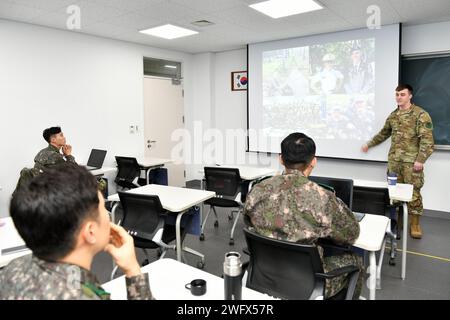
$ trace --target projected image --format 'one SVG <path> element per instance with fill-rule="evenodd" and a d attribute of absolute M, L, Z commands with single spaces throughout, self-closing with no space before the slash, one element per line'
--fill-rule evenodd
<path fill-rule="evenodd" d="M 272 136 L 284 136 L 290 132 L 300 130 L 317 138 L 324 139 L 344 139 L 367 140 L 373 135 L 374 131 L 373 125 L 375 116 L 374 108 L 375 58 L 375 38 L 348 41 L 331 43 L 263 52 L 262 70 L 263 82 L 263 127 L 266 134 Z"/>

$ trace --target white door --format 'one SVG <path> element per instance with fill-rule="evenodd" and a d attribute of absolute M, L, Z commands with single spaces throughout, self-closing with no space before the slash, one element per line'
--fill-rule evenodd
<path fill-rule="evenodd" d="M 145 156 L 172 159 L 182 164 L 169 163 L 164 166 L 168 168 L 168 184 L 171 186 L 185 187 L 185 167 L 181 159 L 173 159 L 171 152 L 174 147 L 181 142 L 171 141 L 171 136 L 173 131 L 180 128 L 184 128 L 183 119 L 183 92 L 182 85 L 173 85 L 171 79 L 151 77 L 144 77 L 144 108 Z"/>

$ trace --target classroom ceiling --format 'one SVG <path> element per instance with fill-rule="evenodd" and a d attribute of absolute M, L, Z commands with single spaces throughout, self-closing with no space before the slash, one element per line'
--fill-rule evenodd
<path fill-rule="evenodd" d="M 81 29 L 76 32 L 116 39 L 167 49 L 191 53 L 216 52 L 244 48 L 245 44 L 323 33 L 361 28 L 365 27 L 369 15 L 366 11 L 370 5 L 377 5 L 380 9 L 382 25 L 402 22 L 405 25 L 412 25 L 445 21 L 450 21 L 450 0 L 317 0 L 325 9 L 278 19 L 273 19 L 247 6 L 250 4 L 259 2 L 263 0 L 0 0 L 0 18 L 67 30 L 66 24 L 69 15 L 66 11 L 69 5 L 78 5 L 81 13 Z M 139 30 L 167 23 L 196 30 L 199 34 L 183 38 L 167 40 L 139 33 Z M 205 27 L 197 26 L 191 23 L 200 20 L 207 20 L 214 24 Z"/>

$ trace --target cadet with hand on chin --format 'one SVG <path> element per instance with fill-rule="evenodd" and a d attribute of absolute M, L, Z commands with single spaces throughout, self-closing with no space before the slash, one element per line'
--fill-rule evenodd
<path fill-rule="evenodd" d="M 43 135 L 44 139 L 48 142 L 48 146 L 40 151 L 39 152 L 34 159 L 35 163 L 34 168 L 40 170 L 44 171 L 46 168 L 66 162 L 70 162 L 76 164 L 75 158 L 72 155 L 72 146 L 67 144 L 66 143 L 66 138 L 62 132 L 60 127 L 51 127 L 43 130 Z"/>
<path fill-rule="evenodd" d="M 32 251 L 32 255 L 27 255 L 11 261 L 0 273 L 0 300 L 6 299 L 21 300 L 25 299 L 40 300 L 68 299 L 85 300 L 103 300 L 110 299 L 110 294 L 104 290 L 91 270 L 93 259 L 100 251 L 106 251 L 125 275 L 125 280 L 128 299 L 152 299 L 147 272 L 142 274 L 135 253 L 134 241 L 125 229 L 110 222 L 109 214 L 105 208 L 104 200 L 94 176 L 83 167 L 65 163 L 49 169 L 18 188 L 10 203 L 10 214 L 16 228 L 28 248 Z"/>

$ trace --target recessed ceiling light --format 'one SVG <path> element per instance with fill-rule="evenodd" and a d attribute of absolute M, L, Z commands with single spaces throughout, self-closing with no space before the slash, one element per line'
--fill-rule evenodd
<path fill-rule="evenodd" d="M 196 31 L 191 30 L 175 26 L 170 24 L 165 24 L 167 25 L 164 25 L 148 29 L 139 31 L 139 32 L 159 37 L 167 39 L 173 39 L 191 35 L 199 33 Z"/>
<path fill-rule="evenodd" d="M 313 0 L 271 0 L 262 2 L 249 5 L 250 7 L 267 15 L 273 18 L 278 18 L 312 11 L 324 8 Z"/>
<path fill-rule="evenodd" d="M 166 68 L 176 69 L 177 67 L 178 66 L 170 65 L 165 65 Z"/>

